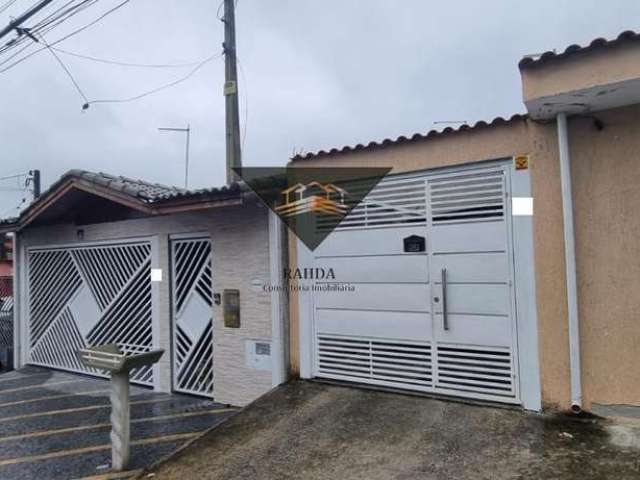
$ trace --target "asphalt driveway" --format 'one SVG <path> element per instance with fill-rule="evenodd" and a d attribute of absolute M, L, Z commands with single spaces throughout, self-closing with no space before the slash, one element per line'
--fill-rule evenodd
<path fill-rule="evenodd" d="M 38 479 L 49 480 L 94 477 L 103 479 L 110 466 L 109 381 L 34 367 L 29 367 L 0 375 L 0 480 Z M 171 453 L 202 432 L 234 413 L 235 409 L 206 400 L 187 396 L 155 393 L 149 389 L 131 386 L 131 399 L 132 471 L 138 470 Z"/>
<path fill-rule="evenodd" d="M 640 423 L 616 424 L 609 421 L 577 419 L 526 413 L 516 410 L 469 405 L 426 398 L 298 381 L 277 389 L 226 421 L 152 472 L 153 480 L 204 479 L 228 480 L 251 479 L 326 479 L 335 480 L 358 479 L 374 480 L 381 479 L 551 479 L 576 480 L 593 479 L 638 480 L 640 476 Z"/>

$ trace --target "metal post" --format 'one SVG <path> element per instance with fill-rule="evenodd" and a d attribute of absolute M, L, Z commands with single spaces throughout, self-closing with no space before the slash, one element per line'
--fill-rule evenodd
<path fill-rule="evenodd" d="M 130 455 L 130 403 L 129 380 L 129 371 L 115 372 L 111 374 L 111 395 L 110 397 L 112 409 L 111 418 L 112 429 L 110 434 L 112 445 L 112 469 L 119 471 L 125 470 L 128 466 Z"/>
<path fill-rule="evenodd" d="M 224 41 L 223 48 L 225 55 L 225 83 L 224 87 L 226 122 L 225 120 L 226 132 L 226 172 L 227 184 L 233 183 L 235 175 L 231 168 L 241 166 L 241 151 L 240 138 L 237 72 L 236 38 L 235 31 L 235 9 L 234 0 L 224 0 Z"/>
<path fill-rule="evenodd" d="M 569 337 L 570 370 L 571 384 L 571 409 L 577 413 L 582 410 L 581 364 L 580 341 L 578 308 L 574 228 L 570 160 L 570 154 L 568 134 L 567 118 L 565 112 L 557 115 L 557 124 L 559 151 L 561 190 L 562 197 L 566 276 Z"/>
<path fill-rule="evenodd" d="M 186 141 L 185 162 L 185 189 L 189 188 L 188 187 L 188 177 L 189 161 L 190 139 L 190 126 L 188 123 L 186 130 Z"/>
<path fill-rule="evenodd" d="M 40 196 L 41 192 L 41 181 L 40 170 L 36 169 L 29 172 L 32 176 L 33 188 L 32 193 L 33 191 L 33 198 L 34 200 L 38 198 Z"/>
<path fill-rule="evenodd" d="M 185 189 L 189 188 L 188 187 L 188 175 L 189 161 L 190 139 L 190 124 L 185 128 L 161 127 L 157 129 L 160 131 L 168 131 L 181 132 L 186 133 L 186 142 L 185 163 L 185 181 L 184 179 Z"/>

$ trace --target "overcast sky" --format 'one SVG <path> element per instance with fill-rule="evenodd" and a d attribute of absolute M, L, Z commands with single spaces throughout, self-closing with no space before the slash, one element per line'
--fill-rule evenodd
<path fill-rule="evenodd" d="M 640 30 L 640 2 L 636 0 L 539 0 L 533 1 L 497 0 L 434 1 L 424 0 L 239 0 L 237 12 L 238 55 L 245 75 L 240 77 L 242 130 L 246 129 L 242 162 L 250 166 L 284 165 L 294 149 L 308 151 L 428 131 L 437 120 L 465 120 L 469 122 L 523 112 L 517 63 L 523 55 L 587 43 L 597 37 L 612 38 L 625 29 Z M 213 60 L 182 84 L 134 102 L 92 105 L 84 114 L 80 109 L 84 102 L 54 57 L 45 50 L 0 75 L 0 177 L 38 168 L 42 171 L 44 188 L 72 167 L 100 171 L 174 185 L 183 183 L 184 137 L 176 133 L 158 133 L 158 127 L 192 127 L 190 187 L 220 186 L 224 181 L 224 138 L 223 59 Z M 220 51 L 224 28 L 216 16 L 219 0 L 132 0 L 126 6 L 85 31 L 56 46 L 73 52 L 122 62 L 145 63 L 177 63 L 198 61 Z M 90 100 L 129 98 L 186 75 L 190 69 L 143 69 L 103 64 L 59 54 Z M 104 0 L 45 36 L 49 43 L 95 18 L 120 0 Z M 17 186 L 15 181 L 0 181 L 0 216 L 14 215 L 23 193 L 6 189 Z M 18 0 L 0 15 L 1 26 L 27 9 L 37 0 Z M 63 5 L 66 0 L 54 0 L 53 5 Z"/>

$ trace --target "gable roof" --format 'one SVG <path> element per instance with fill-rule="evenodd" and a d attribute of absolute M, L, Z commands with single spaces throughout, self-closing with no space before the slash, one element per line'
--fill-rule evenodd
<path fill-rule="evenodd" d="M 0 230 L 6 231 L 23 228 L 50 205 L 71 189 L 80 190 L 100 196 L 151 215 L 178 212 L 225 205 L 231 203 L 238 204 L 241 200 L 242 188 L 238 182 L 219 188 L 189 190 L 173 186 L 169 186 L 121 176 L 116 176 L 101 172 L 97 173 L 84 170 L 73 169 L 63 175 L 22 211 L 18 217 L 0 220 Z"/>
<path fill-rule="evenodd" d="M 420 133 L 413 134 L 412 136 L 400 136 L 394 139 L 387 138 L 379 142 L 373 141 L 366 144 L 358 144 L 354 146 L 346 145 L 342 147 L 295 155 L 289 160 L 296 162 L 306 160 L 312 160 L 321 157 L 360 151 L 377 149 L 399 144 L 426 140 L 450 134 L 454 134 L 468 131 L 472 131 L 509 124 L 518 121 L 526 121 L 528 117 L 526 114 L 514 114 L 509 118 L 497 117 L 488 122 L 484 121 L 479 121 L 472 125 L 464 124 L 457 128 L 447 127 L 440 131 L 433 129 L 424 134 Z"/>
<path fill-rule="evenodd" d="M 547 51 L 539 56 L 526 56 L 520 60 L 518 65 L 521 70 L 543 64 L 552 59 L 562 59 L 573 55 L 579 53 L 610 47 L 621 44 L 640 40 L 640 34 L 631 30 L 627 30 L 618 35 L 615 39 L 608 40 L 604 38 L 597 38 L 590 42 L 589 45 L 583 46 L 573 44 L 567 47 L 563 52 L 557 53 L 554 51 Z"/>
<path fill-rule="evenodd" d="M 50 187 L 48 190 L 54 190 L 58 183 L 69 177 L 85 180 L 87 182 L 107 188 L 141 200 L 148 203 L 152 203 L 164 198 L 170 198 L 175 195 L 183 194 L 189 191 L 178 187 L 170 186 L 133 179 L 122 176 L 116 176 L 101 172 L 97 173 L 84 170 L 75 169 L 69 171 Z"/>

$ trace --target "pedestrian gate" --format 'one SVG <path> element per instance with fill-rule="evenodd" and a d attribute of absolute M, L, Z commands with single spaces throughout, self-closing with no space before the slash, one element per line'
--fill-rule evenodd
<path fill-rule="evenodd" d="M 212 306 L 213 300 L 211 243 L 209 238 L 182 238 L 171 240 L 172 270 L 172 292 L 173 388 L 177 391 L 211 397 L 213 393 L 213 335 Z"/>
<path fill-rule="evenodd" d="M 313 376 L 414 390 L 519 404 L 516 331 L 514 298 L 509 191 L 509 178 L 503 165 L 443 171 L 435 174 L 386 177 L 342 222 L 314 252 L 306 256 L 317 268 L 333 268 L 336 279 L 325 282 L 326 289 L 316 288 L 312 295 L 313 329 Z"/>
<path fill-rule="evenodd" d="M 137 353 L 149 351 L 152 347 L 152 291 L 150 278 L 151 246 L 147 240 L 99 245 L 46 248 L 32 248 L 28 250 L 28 361 L 32 364 L 97 375 L 102 375 L 97 371 L 84 366 L 77 357 L 78 350 L 94 345 L 115 343 L 126 353 Z M 149 366 L 132 371 L 132 381 L 148 385 L 153 384 L 153 372 Z"/>

